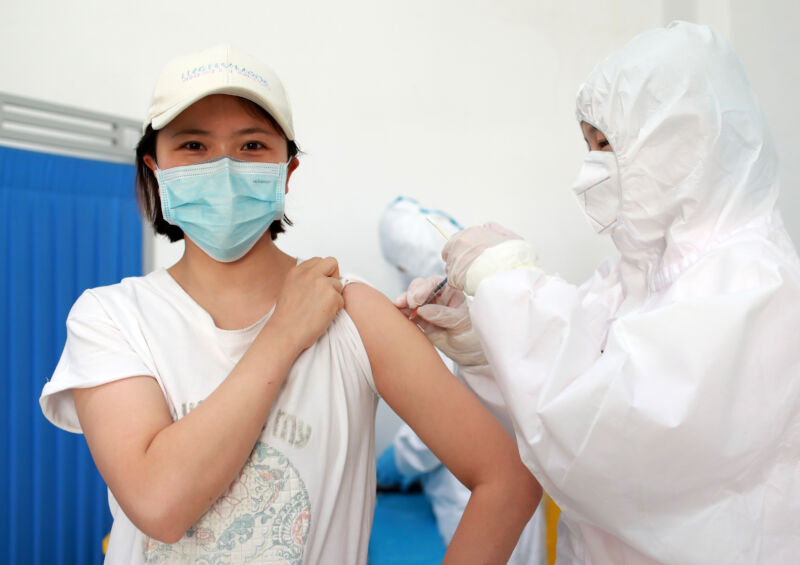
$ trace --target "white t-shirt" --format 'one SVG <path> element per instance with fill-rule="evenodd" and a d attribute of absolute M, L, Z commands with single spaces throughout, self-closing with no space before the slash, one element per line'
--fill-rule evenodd
<path fill-rule="evenodd" d="M 109 492 L 109 502 L 114 520 L 106 558 L 107 564 L 198 563 L 365 564 L 375 500 L 374 416 L 378 398 L 367 355 L 352 319 L 342 310 L 324 335 L 296 360 L 272 408 L 265 427 L 249 459 L 229 489 L 177 544 L 163 544 L 147 537 L 130 522 Z M 67 342 L 53 377 L 44 387 L 40 401 L 45 416 L 56 425 L 71 432 L 81 432 L 70 389 L 90 387 L 137 375 L 153 376 L 160 386 L 174 421 L 182 418 L 219 386 L 256 337 L 270 315 L 242 330 L 220 330 L 209 316 L 164 269 L 142 277 L 126 278 L 119 284 L 87 290 L 75 303 L 67 321 Z"/>

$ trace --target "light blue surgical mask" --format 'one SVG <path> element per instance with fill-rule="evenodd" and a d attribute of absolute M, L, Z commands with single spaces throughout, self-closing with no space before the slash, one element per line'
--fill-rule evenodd
<path fill-rule="evenodd" d="M 162 213 L 165 220 L 181 228 L 186 236 L 212 258 L 222 262 L 232 262 L 244 256 L 265 233 L 273 221 L 281 218 L 283 212 L 288 163 L 269 163 L 241 161 L 224 156 L 207 162 L 155 171 L 159 185 Z"/>

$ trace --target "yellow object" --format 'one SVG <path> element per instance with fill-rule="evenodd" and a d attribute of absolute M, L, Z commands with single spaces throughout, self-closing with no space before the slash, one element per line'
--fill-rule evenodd
<path fill-rule="evenodd" d="M 544 492 L 545 526 L 545 536 L 547 559 L 547 565 L 554 565 L 556 560 L 557 527 L 560 510 L 553 500 Z"/>
<path fill-rule="evenodd" d="M 424 218 L 446 239 L 444 240 L 449 240 L 449 236 L 429 217 L 427 216 Z"/>
<path fill-rule="evenodd" d="M 108 544 L 110 536 L 110 533 L 106 535 L 102 541 L 102 549 L 103 555 L 105 555 L 107 551 Z"/>

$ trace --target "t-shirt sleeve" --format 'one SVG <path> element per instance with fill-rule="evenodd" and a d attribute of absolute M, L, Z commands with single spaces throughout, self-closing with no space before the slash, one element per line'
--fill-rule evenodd
<path fill-rule="evenodd" d="M 357 328 L 349 316 L 342 317 L 348 319 L 347 328 L 345 332 L 349 339 L 353 354 L 352 358 L 356 368 L 366 384 L 376 396 L 381 397 L 374 382 L 370 361 Z M 344 287 L 352 283 L 360 283 L 372 286 L 369 282 L 355 274 L 347 273 L 340 277 Z"/>
<path fill-rule="evenodd" d="M 80 296 L 71 309 L 67 321 L 67 338 L 61 357 L 51 379 L 45 384 L 40 399 L 40 406 L 46 418 L 58 427 L 74 433 L 82 432 L 73 401 L 72 388 L 90 388 L 125 378 L 136 376 L 153 376 L 153 372 L 137 352 L 129 337 L 115 321 L 92 290 L 87 290 Z"/>

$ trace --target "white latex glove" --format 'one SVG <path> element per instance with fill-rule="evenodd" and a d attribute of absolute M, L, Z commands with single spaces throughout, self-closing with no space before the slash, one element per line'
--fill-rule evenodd
<path fill-rule="evenodd" d="M 419 278 L 412 281 L 407 290 L 395 300 L 395 305 L 409 313 L 418 307 L 416 321 L 433 345 L 458 364 L 464 366 L 482 365 L 487 363 L 478 338 L 472 327 L 465 295 L 460 291 L 447 284 L 431 303 L 421 306 L 438 283 L 443 279 L 440 275 L 427 278 Z"/>
<path fill-rule="evenodd" d="M 488 223 L 482 226 L 471 227 L 454 234 L 443 248 L 442 256 L 446 263 L 446 270 L 448 277 L 448 284 L 458 289 L 462 289 L 469 295 L 474 295 L 478 285 L 486 276 L 511 269 L 538 267 L 538 257 L 533 247 L 522 239 L 522 237 L 496 223 Z"/>

